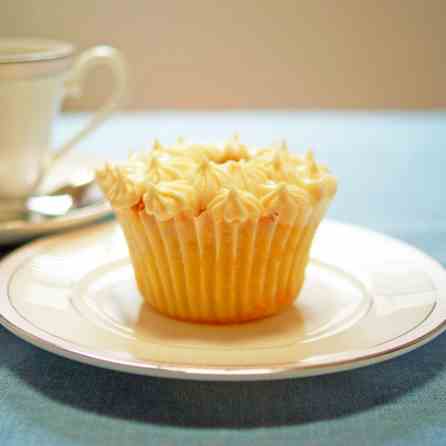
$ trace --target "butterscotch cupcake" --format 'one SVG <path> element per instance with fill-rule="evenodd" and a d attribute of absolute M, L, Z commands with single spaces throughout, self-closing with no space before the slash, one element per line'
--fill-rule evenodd
<path fill-rule="evenodd" d="M 316 163 L 310 151 L 302 158 L 290 153 L 285 144 L 252 152 L 235 138 L 222 147 L 206 145 L 187 145 L 182 141 L 165 148 L 157 142 L 149 153 L 132 155 L 123 165 L 107 165 L 97 172 L 97 180 L 115 211 L 126 237 L 138 287 L 145 300 L 159 312 L 173 318 L 204 323 L 235 323 L 257 319 L 275 314 L 292 304 L 300 292 L 314 234 L 336 190 L 336 180 L 326 168 Z"/>

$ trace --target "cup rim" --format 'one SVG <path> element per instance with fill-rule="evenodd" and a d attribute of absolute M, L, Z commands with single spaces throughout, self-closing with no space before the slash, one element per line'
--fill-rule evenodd
<path fill-rule="evenodd" d="M 34 38 L 0 38 L 0 64 L 17 63 L 43 61 L 47 61 L 69 57 L 73 55 L 75 49 L 74 45 L 67 42 L 50 39 Z M 17 53 L 2 54 L 2 49 L 8 49 L 13 50 L 17 48 Z M 27 50 L 19 48 L 21 47 L 26 47 Z"/>

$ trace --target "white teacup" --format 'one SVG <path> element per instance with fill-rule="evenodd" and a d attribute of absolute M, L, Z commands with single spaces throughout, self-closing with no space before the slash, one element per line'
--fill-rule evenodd
<path fill-rule="evenodd" d="M 106 46 L 99 46 L 88 49 L 76 57 L 73 45 L 63 42 L 39 39 L 0 39 L 0 199 L 23 198 L 34 192 L 37 186 L 55 160 L 66 154 L 74 145 L 99 126 L 122 101 L 126 90 L 126 67 L 122 55 L 116 49 Z M 52 127 L 56 116 L 59 112 L 62 100 L 67 96 L 79 96 L 81 92 L 82 82 L 88 69 L 99 64 L 105 64 L 109 66 L 114 76 L 115 84 L 114 90 L 109 100 L 93 117 L 85 127 L 56 151 L 51 150 L 51 139 Z"/>

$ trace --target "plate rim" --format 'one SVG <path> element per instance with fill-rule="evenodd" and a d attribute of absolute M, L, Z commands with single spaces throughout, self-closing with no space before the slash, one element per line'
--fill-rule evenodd
<path fill-rule="evenodd" d="M 103 215 L 107 215 L 112 213 L 112 210 L 109 204 L 104 199 L 93 204 L 80 208 L 74 209 L 65 215 L 44 221 L 34 223 L 20 220 L 15 220 L 0 222 L 0 236 L 9 232 L 19 231 L 29 233 L 40 232 L 50 230 L 55 230 L 76 224 L 80 221 L 85 221 L 92 217 L 98 218 Z"/>
<path fill-rule="evenodd" d="M 267 380 L 304 377 L 339 372 L 382 362 L 420 347 L 446 330 L 446 270 L 440 263 L 419 249 L 403 241 L 364 227 L 342 222 L 326 219 L 323 225 L 336 225 L 387 239 L 409 249 L 417 256 L 423 258 L 443 274 L 444 287 L 437 290 L 439 298 L 429 317 L 412 330 L 384 344 L 346 354 L 347 358 L 324 360 L 317 364 L 300 364 L 296 361 L 265 366 L 202 366 L 155 361 L 135 361 L 113 358 L 82 348 L 71 342 L 50 334 L 32 324 L 20 315 L 9 302 L 9 283 L 16 269 L 21 263 L 46 247 L 64 238 L 65 234 L 58 234 L 34 241 L 16 250 L 4 257 L 0 263 L 0 324 L 13 334 L 39 348 L 75 361 L 112 370 L 136 374 L 179 379 L 221 381 Z M 97 230 L 105 230 L 119 224 L 115 221 L 94 225 Z M 69 232 L 71 237 L 89 231 L 91 227 Z"/>

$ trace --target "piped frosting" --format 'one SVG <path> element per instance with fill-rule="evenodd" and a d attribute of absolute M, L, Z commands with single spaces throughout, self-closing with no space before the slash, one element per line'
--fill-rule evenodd
<path fill-rule="evenodd" d="M 325 167 L 316 162 L 311 150 L 303 158 L 291 153 L 285 142 L 253 152 L 235 136 L 221 148 L 213 145 L 187 144 L 183 139 L 170 146 L 165 146 L 155 140 L 152 150 L 147 153 L 132 154 L 126 163 L 116 166 L 107 164 L 96 172 L 97 181 L 114 208 L 129 208 L 137 204 L 139 210 L 155 216 L 163 222 L 181 214 L 195 216 L 207 212 L 217 218 L 230 222 L 243 221 L 269 215 L 280 215 L 281 220 L 288 221 L 299 213 L 308 213 L 321 200 L 332 197 L 336 191 L 337 181 Z"/>
<path fill-rule="evenodd" d="M 120 166 L 115 166 L 107 162 L 103 168 L 96 171 L 96 178 L 102 190 L 106 195 L 113 206 L 117 208 L 129 208 L 136 204 L 140 201 L 143 189 L 143 184 L 135 179 L 130 178 L 125 168 Z"/>
<path fill-rule="evenodd" d="M 264 183 L 268 180 L 268 176 L 262 168 L 255 163 L 243 160 L 239 161 L 235 161 L 231 160 L 226 163 L 226 171 L 228 175 L 226 186 L 230 187 L 234 186 L 242 190 L 246 190 L 255 194 L 258 186 Z"/>
<path fill-rule="evenodd" d="M 198 206 L 193 187 L 186 181 L 180 180 L 178 181 L 165 182 L 156 184 L 150 183 L 146 185 L 144 193 L 142 197 L 145 212 L 150 215 L 154 215 L 161 221 L 166 221 L 176 216 L 181 213 L 187 214 L 189 216 L 195 216 L 198 212 Z"/>
<path fill-rule="evenodd" d="M 305 222 L 312 209 L 311 197 L 306 190 L 297 186 L 283 182 L 277 183 L 272 182 L 263 187 L 265 195 L 261 198 L 261 203 L 263 208 L 263 212 L 265 215 L 276 214 L 284 221 L 289 221 L 299 215 L 299 221 Z"/>
<path fill-rule="evenodd" d="M 305 164 L 299 169 L 295 179 L 296 184 L 310 192 L 316 200 L 326 197 L 330 198 L 334 196 L 337 190 L 337 181 L 335 177 L 329 173 L 328 169 L 324 166 L 317 164 L 315 160 L 313 150 L 308 150 L 305 156 Z"/>
<path fill-rule="evenodd" d="M 221 155 L 220 162 L 224 163 L 231 160 L 235 161 L 246 160 L 250 159 L 250 154 L 248 149 L 246 145 L 240 143 L 240 139 L 237 133 L 224 145 L 223 151 Z"/>
<path fill-rule="evenodd" d="M 230 223 L 235 222 L 243 222 L 249 219 L 255 220 L 260 216 L 262 209 L 261 204 L 257 197 L 249 192 L 234 188 L 229 189 L 222 189 L 217 195 L 209 204 L 208 210 L 218 222 L 219 221 L 223 220 Z"/>
<path fill-rule="evenodd" d="M 197 165 L 195 170 L 193 171 L 191 181 L 195 189 L 199 203 L 201 209 L 205 209 L 207 205 L 215 196 L 222 187 L 230 181 L 228 176 L 219 165 L 211 161 L 204 156 Z"/>

